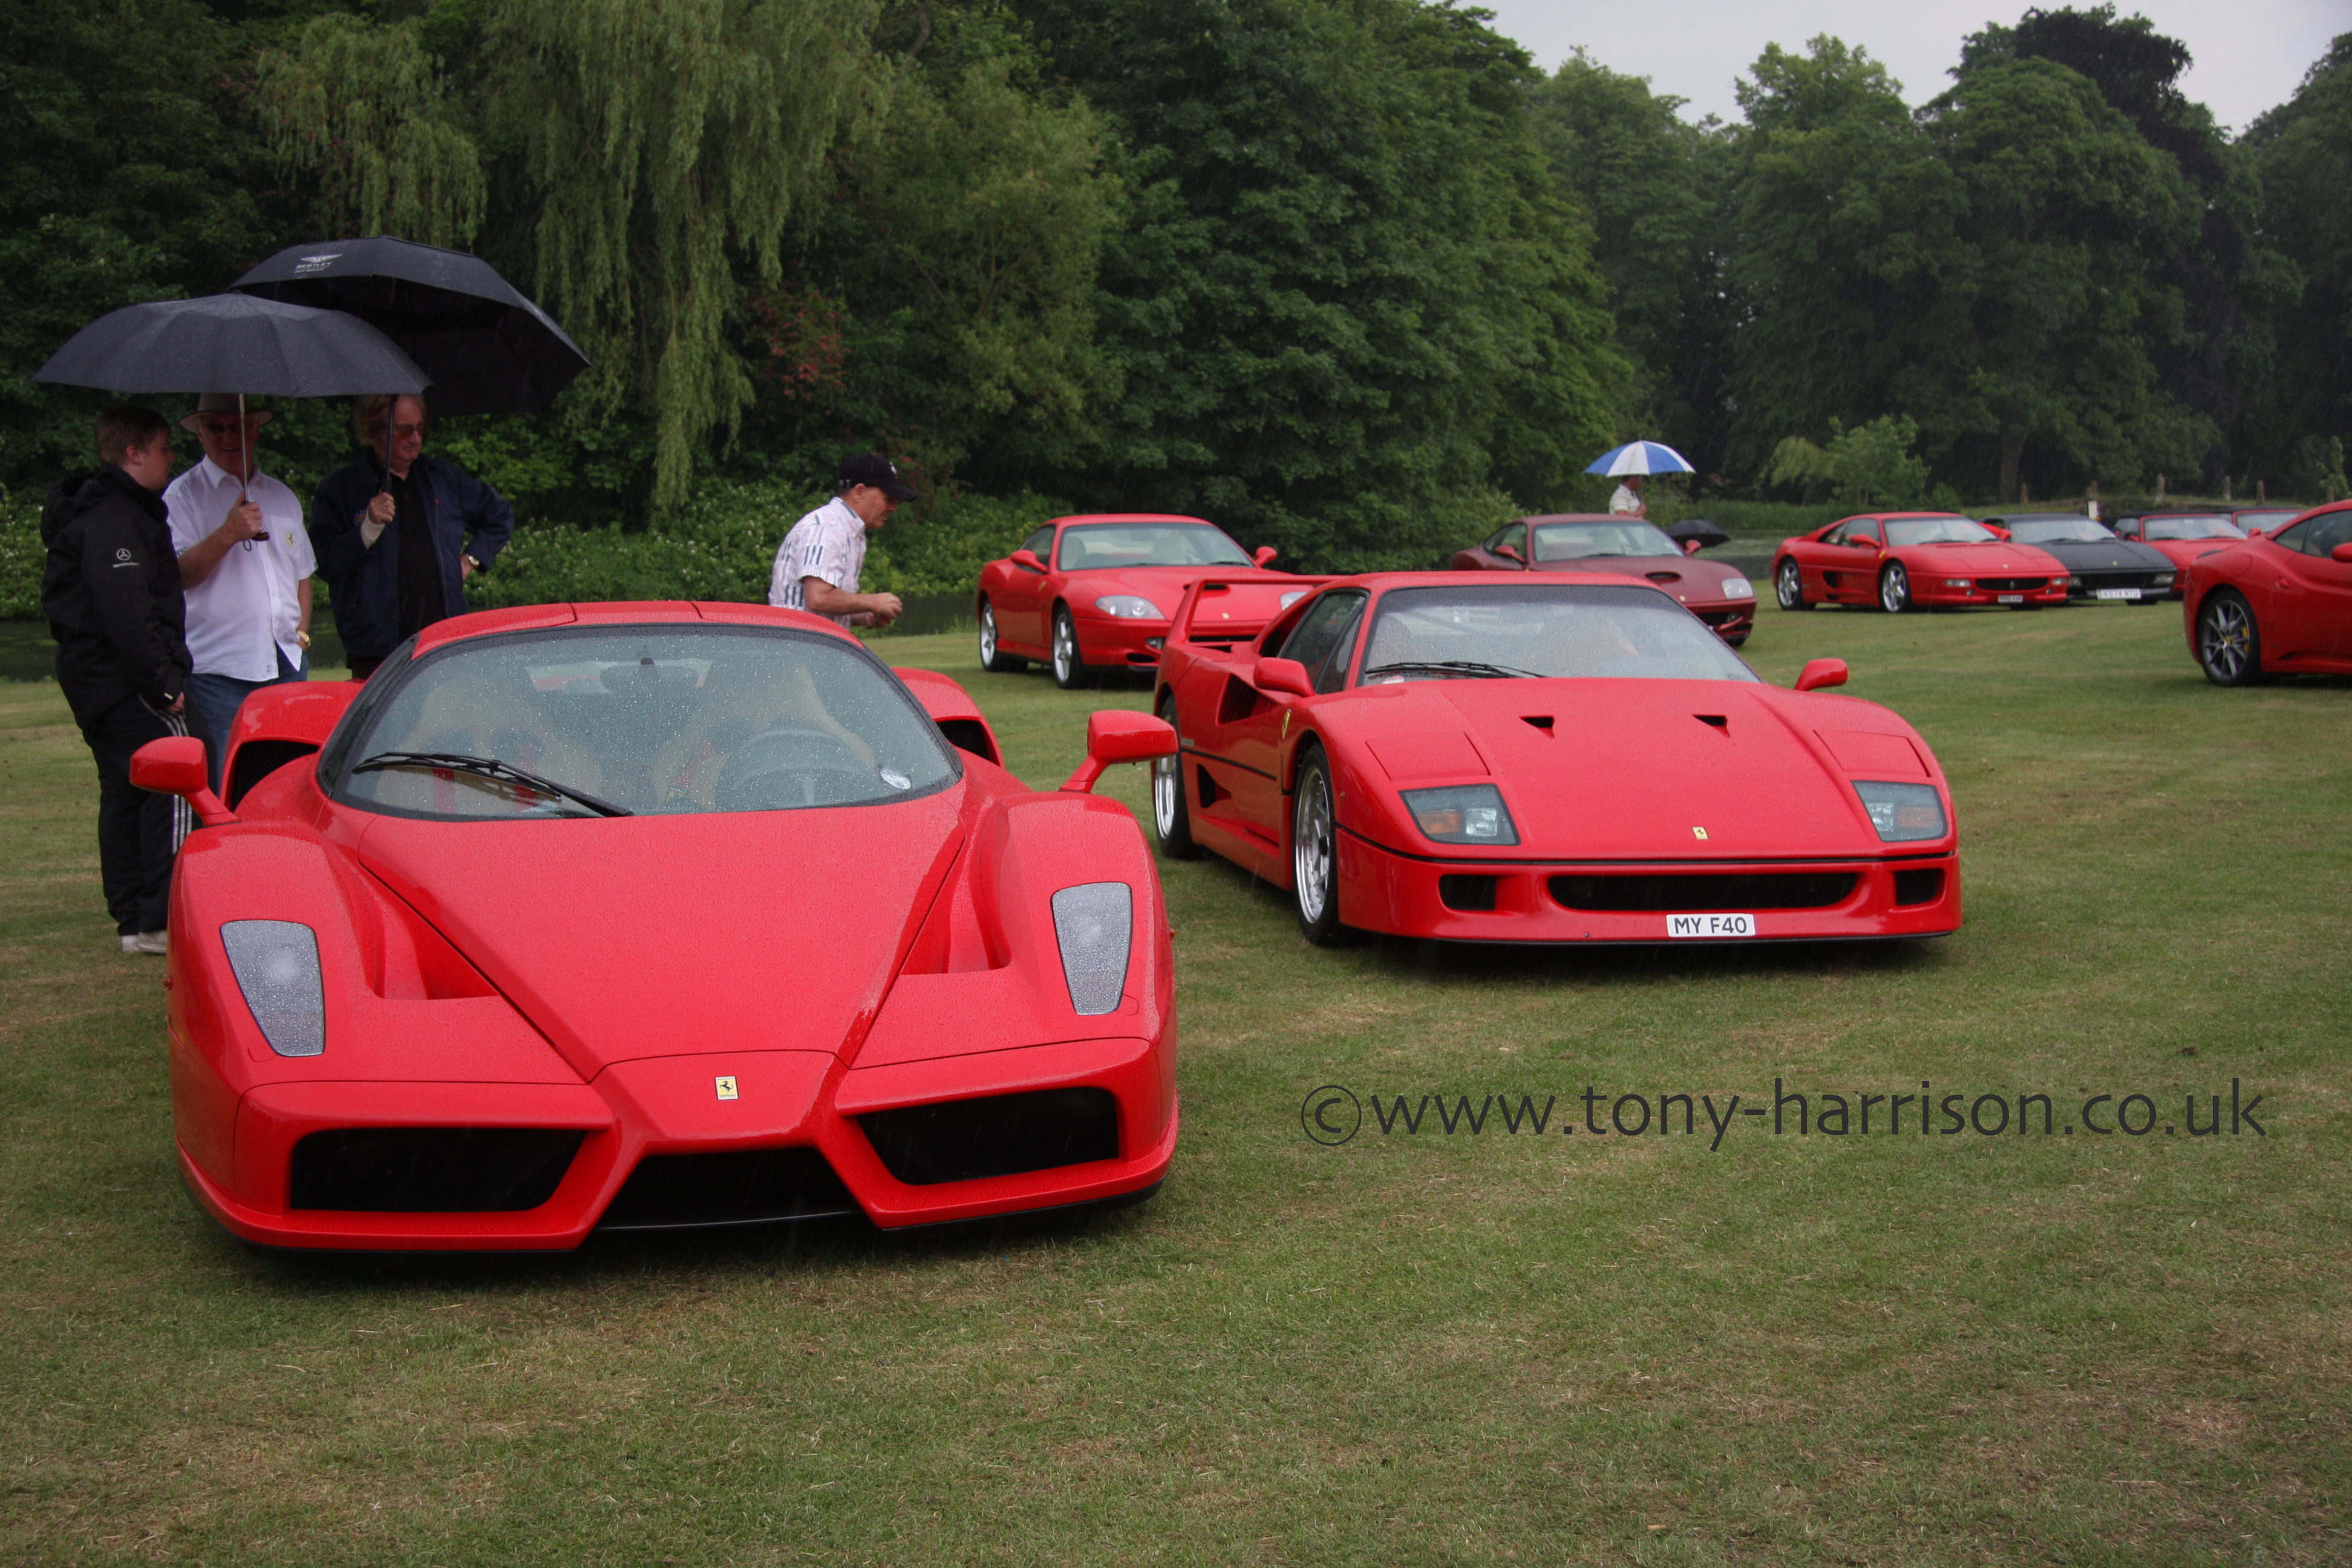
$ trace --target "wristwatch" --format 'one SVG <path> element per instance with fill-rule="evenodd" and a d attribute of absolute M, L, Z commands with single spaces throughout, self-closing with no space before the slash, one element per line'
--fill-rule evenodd
<path fill-rule="evenodd" d="M 463 561 L 478 573 L 483 570 L 483 563 L 469 552 L 462 556 Z"/>
<path fill-rule="evenodd" d="M 311 637 L 307 631 L 298 630 L 297 638 L 299 646 L 307 650 L 311 645 Z"/>

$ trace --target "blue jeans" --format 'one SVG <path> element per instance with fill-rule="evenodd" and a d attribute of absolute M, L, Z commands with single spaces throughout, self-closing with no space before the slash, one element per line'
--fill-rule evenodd
<path fill-rule="evenodd" d="M 279 672 L 274 679 L 255 681 L 221 675 L 198 673 L 190 676 L 185 692 L 187 711 L 192 729 L 204 739 L 207 746 L 211 788 L 217 795 L 222 787 L 224 763 L 232 724 L 247 695 L 268 685 L 308 679 L 307 653 L 299 665 L 289 662 L 282 649 L 275 651 Z"/>

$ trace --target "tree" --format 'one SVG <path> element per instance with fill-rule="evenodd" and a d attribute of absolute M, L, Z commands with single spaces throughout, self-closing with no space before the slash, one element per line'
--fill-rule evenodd
<path fill-rule="evenodd" d="M 1849 429 L 1833 416 L 1829 423 L 1831 439 L 1825 449 L 1801 437 L 1788 437 L 1775 449 L 1766 477 L 1768 483 L 1803 485 L 1810 500 L 1817 490 L 1826 489 L 1838 504 L 1853 508 L 1909 509 L 1924 504 L 1928 500 L 1928 468 L 1911 449 L 1919 431 L 1914 420 L 1891 415 Z"/>

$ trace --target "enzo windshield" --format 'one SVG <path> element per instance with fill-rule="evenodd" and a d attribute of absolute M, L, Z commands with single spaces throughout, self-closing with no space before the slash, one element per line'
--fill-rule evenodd
<path fill-rule="evenodd" d="M 1682 555 L 1682 550 L 1655 526 L 1641 521 L 1540 524 L 1535 528 L 1537 561 L 1541 562 L 1573 560 L 1594 556 L 1651 557 Z"/>
<path fill-rule="evenodd" d="M 1660 591 L 1643 586 L 1515 584 L 1394 589 L 1381 597 L 1364 656 L 1360 685 L 1422 679 L 1526 677 L 1759 680 L 1708 627 Z"/>
<path fill-rule="evenodd" d="M 2145 537 L 2150 541 L 2231 540 L 2244 538 L 2244 533 L 2226 518 L 2214 516 L 2182 516 L 2144 519 Z"/>
<path fill-rule="evenodd" d="M 561 630 L 457 641 L 422 661 L 383 700 L 369 703 L 333 760 L 337 797 L 397 814 L 465 819 L 760 811 L 881 804 L 931 791 L 958 775 L 955 755 L 906 690 L 861 650 L 828 637 L 778 629 L 678 626 L 622 630 Z"/>
<path fill-rule="evenodd" d="M 1092 524 L 1066 528 L 1062 534 L 1056 566 L 1063 571 L 1148 566 L 1250 566 L 1252 559 L 1221 531 L 1208 524 Z"/>
<path fill-rule="evenodd" d="M 1978 522 L 1958 516 L 1888 520 L 1885 523 L 1888 545 L 1896 547 L 1941 543 L 1961 543 L 1985 542 L 1996 539 L 1996 535 Z"/>
<path fill-rule="evenodd" d="M 2106 542 L 2116 537 L 2102 525 L 2087 518 L 2062 518 L 2050 520 L 2020 520 L 2011 527 L 2015 542 L 2036 545 L 2055 542 Z"/>

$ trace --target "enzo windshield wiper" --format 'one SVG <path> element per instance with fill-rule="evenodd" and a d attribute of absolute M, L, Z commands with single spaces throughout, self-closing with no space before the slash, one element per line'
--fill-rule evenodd
<path fill-rule="evenodd" d="M 1360 679 L 1379 674 L 1423 670 L 1490 678 L 1519 678 L 1544 679 L 1537 672 L 1477 661 L 1446 660 L 1443 661 L 1400 661 L 1386 663 L 1365 669 Z"/>
<path fill-rule="evenodd" d="M 573 787 L 564 785 L 499 760 L 460 753 L 394 751 L 375 753 L 351 769 L 355 773 L 399 767 L 436 768 L 466 772 L 490 778 L 519 784 L 551 795 L 572 800 L 605 817 L 634 816 L 634 812 Z"/>

